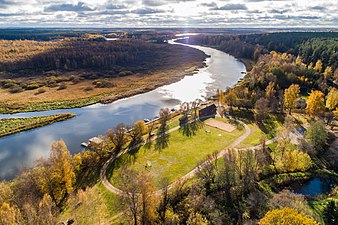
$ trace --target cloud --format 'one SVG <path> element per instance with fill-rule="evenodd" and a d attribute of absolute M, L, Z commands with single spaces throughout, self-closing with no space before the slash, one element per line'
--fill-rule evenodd
<path fill-rule="evenodd" d="M 45 12 L 64 11 L 72 11 L 76 12 L 87 11 L 92 11 L 96 10 L 89 7 L 84 3 L 82 2 L 78 2 L 78 4 L 76 5 L 65 3 L 66 4 L 51 5 L 45 8 Z"/>
<path fill-rule="evenodd" d="M 308 5 L 303 1 L 281 0 L 162 0 L 60 0 L 0 0 L 0 27 L 24 26 L 75 27 L 79 26 L 86 27 L 176 27 L 184 26 L 197 27 L 224 27 L 247 26 L 272 27 L 270 25 L 283 26 L 305 26 L 338 27 L 338 20 L 336 14 L 338 7 L 335 0 L 307 0 Z"/>
<path fill-rule="evenodd" d="M 15 2 L 7 0 L 0 0 L 0 8 L 6 8 L 12 5 L 15 5 Z"/>
<path fill-rule="evenodd" d="M 289 10 L 287 9 L 282 10 L 272 9 L 274 10 L 270 10 L 267 12 L 274 14 L 283 14 L 287 12 L 289 12 Z"/>
<path fill-rule="evenodd" d="M 199 4 L 204 7 L 217 8 L 218 7 L 216 3 L 214 2 L 210 2 L 212 3 L 205 3 Z"/>
<path fill-rule="evenodd" d="M 219 7 L 215 7 L 211 9 L 213 10 L 247 10 L 247 6 L 244 4 L 226 4 L 226 5 Z"/>
<path fill-rule="evenodd" d="M 166 12 L 164 10 L 160 10 L 149 8 L 138 8 L 140 9 L 132 10 L 131 13 L 142 15 L 153 14 L 154 14 Z"/>
<path fill-rule="evenodd" d="M 322 11 L 324 11 L 328 9 L 324 6 L 320 6 L 318 5 L 316 6 L 310 7 L 311 10 Z"/>

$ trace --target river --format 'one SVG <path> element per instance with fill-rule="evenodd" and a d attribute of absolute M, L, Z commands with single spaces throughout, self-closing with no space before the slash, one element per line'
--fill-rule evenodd
<path fill-rule="evenodd" d="M 0 118 L 21 117 L 26 117 L 48 115 L 59 113 L 71 112 L 77 114 L 75 118 L 43 127 L 0 138 L 0 180 L 7 179 L 11 179 L 21 170 L 25 168 L 32 167 L 37 159 L 41 157 L 47 158 L 51 144 L 56 140 L 63 139 L 73 155 L 83 150 L 79 144 L 86 141 L 90 138 L 101 134 L 105 134 L 106 131 L 120 123 L 131 124 L 138 120 L 147 118 L 151 119 L 157 115 L 160 109 L 165 107 L 172 108 L 177 108 L 181 102 L 189 102 L 199 98 L 203 100 L 213 95 L 217 89 L 224 89 L 234 85 L 244 75 L 240 72 L 245 71 L 245 65 L 232 56 L 212 48 L 197 46 L 185 45 L 187 46 L 198 49 L 206 53 L 210 57 L 206 59 L 206 67 L 200 69 L 192 76 L 187 76 L 178 82 L 160 87 L 152 91 L 114 102 L 110 104 L 96 104 L 82 108 L 66 109 L 24 113 L 10 114 L 0 114 Z M 180 44 L 170 41 L 169 44 Z"/>

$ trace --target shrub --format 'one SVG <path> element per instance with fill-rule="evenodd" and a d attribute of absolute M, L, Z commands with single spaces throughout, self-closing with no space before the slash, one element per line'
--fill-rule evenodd
<path fill-rule="evenodd" d="M 18 93 L 23 91 L 22 87 L 21 87 L 17 85 L 13 86 L 9 91 L 11 93 Z"/>
<path fill-rule="evenodd" d="M 42 88 L 40 88 L 38 89 L 36 94 L 41 94 L 46 92 L 46 89 Z"/>
<path fill-rule="evenodd" d="M 3 86 L 3 88 L 10 88 L 14 86 L 15 84 L 10 82 L 9 83 L 5 83 Z"/>
<path fill-rule="evenodd" d="M 67 85 L 65 83 L 61 83 L 58 89 L 56 90 L 63 90 L 67 88 Z"/>
<path fill-rule="evenodd" d="M 101 80 L 103 81 L 96 81 L 92 83 L 95 85 L 95 88 L 109 88 L 114 87 L 114 84 L 112 82 L 105 80 Z"/>
<path fill-rule="evenodd" d="M 121 71 L 119 74 L 119 76 L 123 77 L 126 76 L 134 74 L 130 71 Z"/>
<path fill-rule="evenodd" d="M 28 84 L 25 88 L 27 90 L 32 90 L 36 89 L 40 87 L 40 85 L 36 83 L 32 83 Z"/>
<path fill-rule="evenodd" d="M 93 89 L 93 87 L 89 86 L 84 89 L 85 92 L 92 91 Z"/>

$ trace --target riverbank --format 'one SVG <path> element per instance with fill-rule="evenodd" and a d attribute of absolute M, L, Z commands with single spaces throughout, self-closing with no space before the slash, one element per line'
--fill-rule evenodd
<path fill-rule="evenodd" d="M 0 137 L 1 137 L 28 130 L 52 124 L 58 122 L 70 119 L 76 116 L 75 114 L 68 113 L 66 114 L 59 114 L 48 116 L 35 117 L 27 118 L 16 118 L 0 119 Z"/>

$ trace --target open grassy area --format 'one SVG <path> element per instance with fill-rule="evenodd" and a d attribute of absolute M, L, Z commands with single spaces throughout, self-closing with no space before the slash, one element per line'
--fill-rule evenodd
<path fill-rule="evenodd" d="M 64 114 L 59 114 L 47 116 L 34 117 L 28 118 L 18 118 L 0 119 L 0 137 L 8 135 L 35 128 L 45 126 L 51 124 L 69 119 L 75 117 L 76 115 L 71 113 L 68 113 Z"/>
<path fill-rule="evenodd" d="M 251 123 L 247 124 L 251 130 L 251 134 L 237 147 L 241 148 L 245 148 L 258 145 L 260 144 L 260 138 L 264 135 L 266 136 L 267 140 L 271 139 L 277 136 L 279 131 L 282 129 L 283 125 L 283 119 L 279 116 L 274 115 L 270 115 L 268 119 L 267 119 L 262 123 L 258 125 L 257 123 Z"/>
<path fill-rule="evenodd" d="M 136 155 L 135 162 L 129 155 L 125 155 L 121 160 L 122 164 L 129 162 L 129 165 L 134 169 L 139 171 L 144 170 L 148 171 L 154 178 L 157 187 L 161 187 L 161 181 L 165 178 L 169 179 L 169 182 L 173 182 L 190 171 L 196 166 L 198 162 L 202 161 L 207 155 L 216 151 L 220 151 L 224 149 L 238 137 L 244 133 L 244 130 L 236 130 L 230 133 L 225 132 L 211 127 L 205 126 L 197 131 L 195 136 L 188 137 L 177 131 L 170 133 L 170 141 L 168 147 L 159 151 L 154 149 L 154 145 L 149 149 L 147 149 L 143 146 Z M 114 185 L 119 186 L 118 178 L 119 166 L 115 165 L 112 176 L 110 180 Z M 151 167 L 146 169 L 147 161 L 151 161 Z M 206 130 L 210 131 L 207 134 Z"/>
<path fill-rule="evenodd" d="M 251 134 L 241 143 L 236 147 L 240 148 L 245 148 L 258 145 L 260 144 L 260 139 L 264 134 L 264 133 L 256 124 L 252 123 L 253 124 L 247 124 L 251 130 Z"/>

